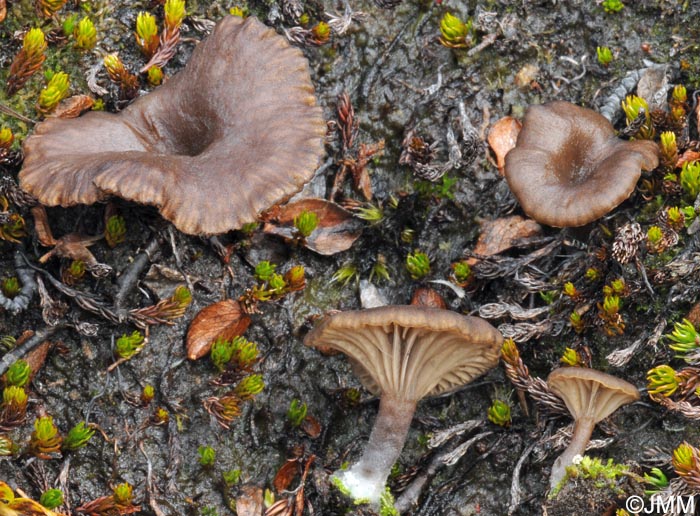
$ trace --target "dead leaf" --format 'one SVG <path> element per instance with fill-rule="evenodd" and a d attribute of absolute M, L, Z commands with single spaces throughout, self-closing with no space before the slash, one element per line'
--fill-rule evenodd
<path fill-rule="evenodd" d="M 307 415 L 301 423 L 300 427 L 310 438 L 315 439 L 319 437 L 321 433 L 322 429 L 321 425 L 315 417 Z"/>
<path fill-rule="evenodd" d="M 245 485 L 241 487 L 241 494 L 236 499 L 236 514 L 239 516 L 262 516 L 264 507 L 263 504 L 263 491 L 260 487 L 249 485 Z"/>
<path fill-rule="evenodd" d="M 289 489 L 289 487 L 294 479 L 300 472 L 298 459 L 293 459 L 291 460 L 287 460 L 283 466 L 278 470 L 273 480 L 273 487 L 278 494 Z"/>
<path fill-rule="evenodd" d="M 263 216 L 264 223 L 263 232 L 280 236 L 288 240 L 295 240 L 297 232 L 294 226 L 294 219 L 304 212 L 314 212 L 318 218 L 318 227 L 301 243 L 307 248 L 321 255 L 332 255 L 349 249 L 362 232 L 362 223 L 349 212 L 338 205 L 323 199 L 313 198 L 308 198 L 282 206 L 275 206 Z"/>
<path fill-rule="evenodd" d="M 473 251 L 475 255 L 490 256 L 498 254 L 512 247 L 514 240 L 535 236 L 541 233 L 541 226 L 532 219 L 527 219 L 516 215 L 512 216 L 493 220 L 488 220 L 481 222 L 481 232 L 476 245 Z M 466 261 L 471 265 L 478 262 L 478 258 L 471 258 Z"/>
<path fill-rule="evenodd" d="M 535 80 L 537 75 L 539 72 L 539 66 L 529 63 L 523 66 L 516 74 L 514 80 L 515 85 L 519 88 L 525 88 L 530 87 Z"/>
<path fill-rule="evenodd" d="M 444 299 L 433 289 L 425 287 L 420 287 L 415 291 L 410 304 L 412 305 L 443 309 L 447 309 Z"/>
<path fill-rule="evenodd" d="M 522 126 L 521 122 L 511 116 L 507 116 L 494 123 L 489 132 L 488 138 L 488 142 L 496 157 L 497 165 L 500 175 L 504 176 L 505 157 L 510 150 L 515 147 L 518 135 Z"/>
<path fill-rule="evenodd" d="M 688 149 L 679 157 L 675 165 L 676 168 L 681 168 L 686 162 L 690 162 L 700 160 L 700 152 Z"/>
<path fill-rule="evenodd" d="M 209 353 L 212 343 L 218 338 L 229 340 L 244 333 L 250 324 L 251 319 L 243 310 L 239 302 L 232 299 L 227 299 L 208 306 L 203 309 L 196 315 L 191 324 L 186 337 L 187 355 L 190 360 L 196 360 Z"/>
<path fill-rule="evenodd" d="M 51 116 L 52 117 L 68 119 L 69 118 L 76 118 L 86 111 L 90 110 L 93 106 L 95 102 L 93 98 L 87 95 L 74 95 L 60 102 L 60 103 L 54 111 Z"/>
<path fill-rule="evenodd" d="M 52 345 L 50 341 L 44 341 L 44 342 L 29 352 L 24 358 L 31 370 L 31 374 L 30 378 L 33 379 L 43 366 L 45 362 L 48 352 Z"/>
<path fill-rule="evenodd" d="M 689 312 L 686 317 L 694 326 L 696 328 L 700 327 L 700 302 L 694 305 Z"/>
<path fill-rule="evenodd" d="M 4 0 L 0 0 L 0 23 L 3 22 L 6 17 L 6 12 L 7 14 L 6 7 L 6 1 Z"/>

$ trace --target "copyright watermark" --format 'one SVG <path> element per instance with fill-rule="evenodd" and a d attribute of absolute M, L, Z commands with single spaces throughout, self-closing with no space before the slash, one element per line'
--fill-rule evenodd
<path fill-rule="evenodd" d="M 645 500 L 643 497 L 634 495 L 626 499 L 625 506 L 626 510 L 631 514 L 636 515 L 642 514 L 661 515 L 668 513 L 687 515 L 695 515 L 696 500 L 694 496 L 677 496 L 663 497 L 658 495 L 654 495 L 650 498 Z"/>

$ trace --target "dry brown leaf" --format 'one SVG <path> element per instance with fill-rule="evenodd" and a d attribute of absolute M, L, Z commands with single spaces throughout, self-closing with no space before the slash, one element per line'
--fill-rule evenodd
<path fill-rule="evenodd" d="M 500 175 L 504 176 L 505 157 L 510 150 L 515 147 L 518 135 L 522 126 L 521 121 L 509 116 L 507 116 L 494 123 L 489 132 L 488 138 L 488 142 L 496 157 L 497 165 Z"/>
<path fill-rule="evenodd" d="M 236 499 L 236 514 L 239 516 L 262 516 L 264 508 L 263 501 L 263 491 L 260 487 L 249 485 L 245 485 L 241 487 L 241 494 Z"/>
<path fill-rule="evenodd" d="M 251 319 L 243 310 L 239 302 L 232 299 L 226 299 L 203 308 L 195 317 L 191 324 L 186 337 L 187 355 L 190 360 L 196 360 L 209 353 L 213 342 L 218 338 L 229 340 L 244 333 L 250 324 Z"/>
<path fill-rule="evenodd" d="M 307 415 L 301 423 L 300 427 L 310 438 L 315 439 L 319 437 L 321 433 L 322 429 L 320 422 L 315 418 L 313 416 Z"/>
<path fill-rule="evenodd" d="M 298 459 L 294 459 L 290 460 L 287 460 L 283 466 L 278 470 L 273 480 L 273 486 L 276 492 L 280 493 L 289 489 L 289 487 L 296 476 L 300 473 L 300 469 Z"/>
<path fill-rule="evenodd" d="M 696 328 L 700 327 L 700 302 L 694 305 L 689 312 L 686 317 Z"/>
<path fill-rule="evenodd" d="M 536 77 L 540 70 L 538 66 L 530 63 L 523 66 L 516 74 L 514 80 L 515 85 L 519 88 L 527 88 L 531 86 L 536 79 Z"/>
<path fill-rule="evenodd" d="M 3 22 L 6 17 L 7 10 L 6 9 L 6 1 L 4 0 L 0 0 L 0 23 Z"/>
<path fill-rule="evenodd" d="M 510 248 L 514 240 L 535 236 L 541 233 L 541 226 L 532 219 L 527 219 L 516 215 L 512 216 L 493 220 L 488 220 L 481 222 L 481 232 L 473 252 L 478 255 L 486 256 L 490 256 L 498 254 Z M 471 258 L 466 261 L 471 265 L 479 261 L 475 258 Z"/>
<path fill-rule="evenodd" d="M 51 115 L 52 117 L 61 118 L 75 118 L 79 116 L 84 112 L 91 109 L 94 104 L 94 99 L 87 95 L 74 95 L 62 101 Z"/>
<path fill-rule="evenodd" d="M 332 255 L 349 249 L 362 232 L 362 223 L 358 220 L 348 211 L 336 204 L 323 199 L 313 198 L 308 198 L 282 206 L 274 207 L 264 215 L 263 219 L 265 223 L 263 228 L 264 232 L 282 237 L 288 240 L 294 240 L 296 236 L 296 231 L 293 220 L 303 212 L 314 212 L 318 218 L 318 225 L 311 235 L 304 240 L 303 245 L 309 249 L 321 255 Z"/>
<path fill-rule="evenodd" d="M 433 289 L 425 287 L 420 287 L 415 291 L 410 304 L 412 305 L 429 307 L 434 308 L 446 309 L 447 307 L 445 302 L 438 292 Z"/>
<path fill-rule="evenodd" d="M 676 163 L 675 167 L 680 168 L 687 162 L 693 161 L 700 160 L 700 152 L 688 149 L 679 157 Z"/>
<path fill-rule="evenodd" d="M 30 378 L 33 379 L 43 366 L 45 362 L 48 352 L 52 345 L 50 341 L 44 341 L 44 342 L 29 352 L 24 358 L 31 370 L 31 374 Z"/>

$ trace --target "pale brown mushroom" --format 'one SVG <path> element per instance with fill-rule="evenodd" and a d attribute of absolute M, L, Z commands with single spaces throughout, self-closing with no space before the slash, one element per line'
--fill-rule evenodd
<path fill-rule="evenodd" d="M 112 195 L 154 206 L 181 231 L 192 234 L 217 234 L 236 228 L 254 220 L 260 212 L 294 194 L 310 179 L 322 155 L 325 124 L 315 98 L 306 59 L 282 37 L 252 17 L 246 19 L 230 16 L 218 23 L 212 34 L 198 45 L 185 69 L 153 92 L 138 99 L 118 114 L 91 112 L 74 120 L 50 119 L 40 124 L 24 144 L 25 162 L 19 176 L 21 187 L 48 206 L 90 204 Z"/>
<path fill-rule="evenodd" d="M 607 119 L 594 111 L 563 101 L 554 101 L 546 104 L 529 106 L 515 147 L 507 154 L 505 162 L 505 175 L 510 188 L 527 215 L 541 223 L 556 227 L 582 226 L 602 217 L 627 199 L 633 192 L 642 170 L 652 170 L 658 166 L 658 147 L 654 142 L 645 140 L 625 141 L 616 137 L 614 129 Z"/>
<path fill-rule="evenodd" d="M 550 489 L 554 489 L 565 476 L 567 466 L 571 465 L 576 455 L 583 455 L 596 424 L 610 415 L 620 407 L 639 399 L 640 395 L 636 387 L 628 382 L 593 369 L 574 367 L 563 367 L 551 372 L 546 382 L 553 392 L 563 399 L 575 421 L 571 443 L 553 465 L 550 480 Z"/>
<path fill-rule="evenodd" d="M 378 502 L 391 468 L 400 454 L 418 401 L 424 397 L 450 392 L 466 384 L 497 365 L 503 338 L 497 330 L 484 320 L 440 309 L 412 306 L 387 306 L 361 311 L 340 312 L 326 317 L 305 339 L 305 345 L 316 347 L 323 346 L 341 351 L 348 356 L 356 374 L 367 389 L 380 397 L 379 414 L 361 459 L 349 469 L 334 473 L 355 499 L 368 499 L 374 503 Z"/>

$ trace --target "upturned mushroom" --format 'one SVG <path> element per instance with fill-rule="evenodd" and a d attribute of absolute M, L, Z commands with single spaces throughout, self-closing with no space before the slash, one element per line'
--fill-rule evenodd
<path fill-rule="evenodd" d="M 546 382 L 554 393 L 563 399 L 575 422 L 572 439 L 568 447 L 556 460 L 552 468 L 550 479 L 550 489 L 554 489 L 565 477 L 566 467 L 572 464 L 575 457 L 584 453 L 596 424 L 610 415 L 620 407 L 639 399 L 639 392 L 635 386 L 618 378 L 593 369 L 574 367 L 563 367 L 551 372 Z"/>
<path fill-rule="evenodd" d="M 619 205 L 631 195 L 643 170 L 652 170 L 658 166 L 658 147 L 654 142 L 646 140 L 625 141 L 616 137 L 614 129 L 607 119 L 594 111 L 563 101 L 555 101 L 540 105 L 528 107 L 516 145 L 507 155 L 505 161 L 505 176 L 510 188 L 527 215 L 540 223 L 556 227 L 572 227 L 585 225 L 603 216 Z"/>
<path fill-rule="evenodd" d="M 331 348 L 342 352 L 348 356 L 356 374 L 367 389 L 380 397 L 379 412 L 367 445 L 360 460 L 347 470 L 336 471 L 335 476 L 356 500 L 365 499 L 376 505 L 385 488 L 385 483 L 391 469 L 401 452 L 418 401 L 425 397 L 450 392 L 469 382 L 497 365 L 503 338 L 497 330 L 485 321 L 475 317 L 464 316 L 446 310 L 414 306 L 387 306 L 361 311 L 340 312 L 326 317 L 305 339 L 306 346 Z"/>
<path fill-rule="evenodd" d="M 310 179 L 323 153 L 324 119 L 317 105 L 306 59 L 283 38 L 254 18 L 243 19 L 230 16 L 219 22 L 210 36 L 198 45 L 185 69 L 151 93 L 138 99 L 118 114 L 92 112 L 75 119 L 52 118 L 40 124 L 24 144 L 25 162 L 19 177 L 21 187 L 46 205 L 67 207 L 78 204 L 91 204 L 113 195 L 144 204 L 153 205 L 181 231 L 191 234 L 219 234 L 255 220 L 260 212 L 294 194 Z"/>

